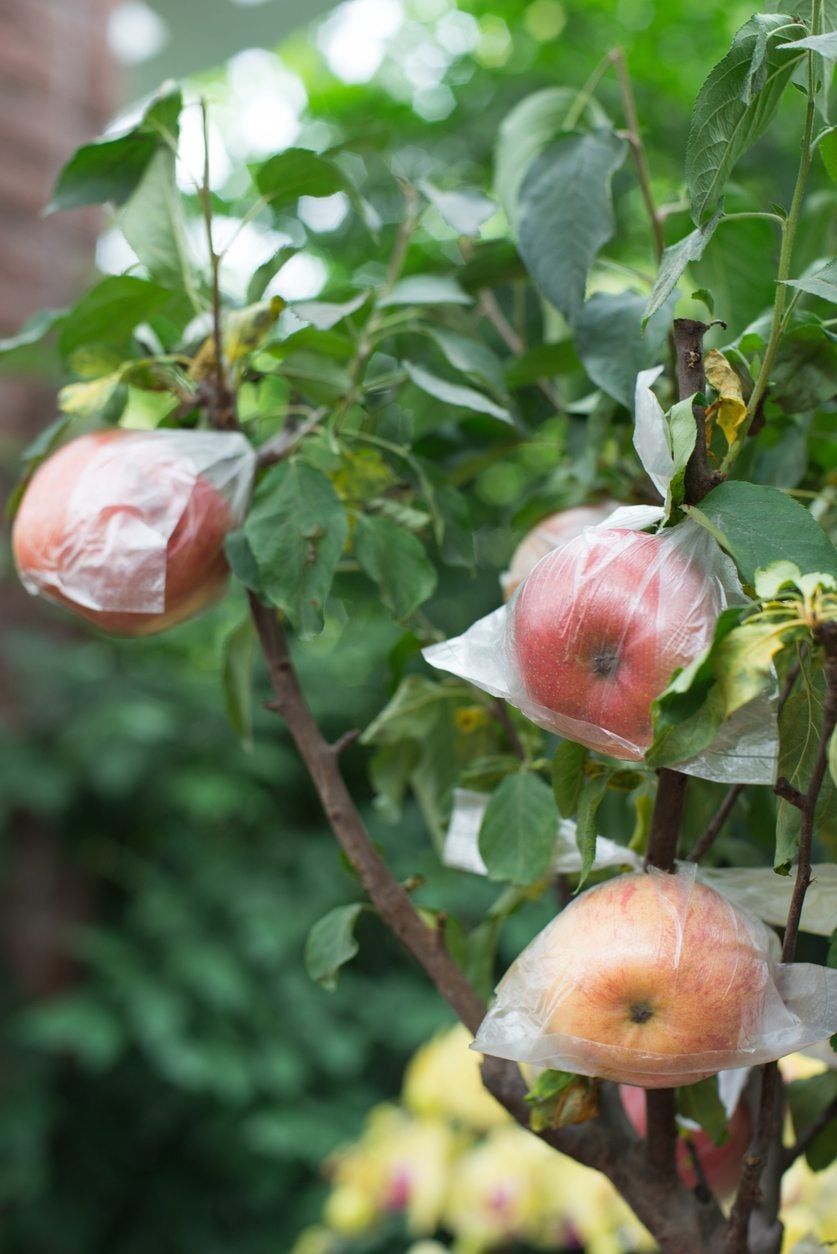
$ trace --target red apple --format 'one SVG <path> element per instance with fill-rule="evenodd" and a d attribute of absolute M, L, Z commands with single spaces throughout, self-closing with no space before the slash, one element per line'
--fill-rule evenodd
<path fill-rule="evenodd" d="M 536 985 L 543 1034 L 574 1038 L 558 1044 L 559 1052 L 573 1057 L 569 1069 L 648 1088 L 693 1083 L 723 1068 L 740 1065 L 735 1054 L 758 1035 L 766 997 L 772 983 L 767 930 L 714 890 L 681 872 L 674 874 L 626 873 L 581 894 L 542 935 L 524 965 Z"/>
<path fill-rule="evenodd" d="M 616 502 L 606 501 L 599 504 L 567 509 L 551 514 L 540 521 L 528 532 L 515 551 L 508 570 L 499 577 L 505 601 L 509 600 L 518 587 L 542 557 L 556 548 L 574 538 L 587 528 L 602 522 L 618 507 Z"/>
<path fill-rule="evenodd" d="M 511 609 L 514 649 L 524 691 L 531 700 L 569 721 L 564 732 L 575 740 L 619 758 L 639 758 L 652 741 L 651 703 L 666 687 L 675 669 L 689 664 L 709 642 L 722 602 L 719 588 L 671 541 L 671 537 L 611 528 L 588 531 L 544 557 L 525 580 Z"/>
<path fill-rule="evenodd" d="M 704 1131 L 699 1129 L 690 1134 L 709 1187 L 717 1197 L 723 1198 L 734 1194 L 739 1181 L 743 1159 L 751 1140 L 752 1122 L 746 1104 L 742 1101 L 734 1111 L 728 1125 L 728 1139 L 721 1145 L 716 1145 Z M 645 1136 L 647 1120 L 645 1090 L 636 1086 L 620 1085 L 620 1097 L 631 1124 L 640 1136 Z M 691 1157 L 684 1139 L 679 1137 L 677 1147 L 677 1167 L 679 1176 L 686 1187 L 692 1189 L 698 1184 Z"/>
<path fill-rule="evenodd" d="M 202 475 L 196 473 L 188 457 L 154 432 L 133 432 L 115 429 L 82 436 L 62 447 L 39 467 L 28 486 L 15 519 L 12 541 L 15 561 L 23 582 L 31 592 L 41 592 L 109 633 L 138 637 L 163 630 L 199 612 L 223 592 L 228 571 L 222 544 L 232 524 L 227 499 Z M 136 608 L 154 604 L 154 610 Z"/>

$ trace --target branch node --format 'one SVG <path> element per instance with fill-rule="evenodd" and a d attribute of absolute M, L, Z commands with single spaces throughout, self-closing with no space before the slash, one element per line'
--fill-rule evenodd
<path fill-rule="evenodd" d="M 784 777 L 779 777 L 776 781 L 773 789 L 774 793 L 801 811 L 805 808 L 806 800 L 805 796 L 797 789 Z"/>
<path fill-rule="evenodd" d="M 358 728 L 348 730 L 330 745 L 330 752 L 336 759 L 346 750 L 360 738 L 361 732 Z"/>

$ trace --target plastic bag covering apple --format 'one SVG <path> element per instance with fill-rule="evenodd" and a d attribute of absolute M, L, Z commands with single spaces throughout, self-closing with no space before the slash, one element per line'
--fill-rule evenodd
<path fill-rule="evenodd" d="M 504 599 L 508 600 L 541 558 L 556 548 L 574 538 L 588 527 L 603 522 L 619 507 L 615 501 L 605 501 L 597 504 L 561 510 L 544 518 L 529 531 L 515 550 L 508 570 L 501 574 L 500 581 Z"/>
<path fill-rule="evenodd" d="M 770 867 L 698 867 L 696 873 L 699 881 L 715 888 L 729 900 L 768 924 L 785 926 L 794 885 L 794 877 L 777 875 Z M 488 794 L 462 789 L 454 789 L 452 814 L 446 832 L 441 859 L 445 866 L 485 876 L 487 869 L 479 849 L 480 828 L 490 798 Z M 800 923 L 802 931 L 827 937 L 831 935 L 837 915 L 837 865 L 816 862 L 812 867 L 812 881 L 806 893 Z M 578 875 L 582 868 L 582 856 L 577 843 L 575 821 L 561 818 L 557 823 L 555 848 L 550 868 L 553 874 Z M 592 870 L 612 868 L 640 870 L 645 860 L 638 853 L 602 835 L 598 835 Z M 831 1055 L 837 1068 L 837 1053 Z"/>
<path fill-rule="evenodd" d="M 30 593 L 44 595 L 115 634 L 142 635 L 163 629 L 198 612 L 222 593 L 228 572 L 223 549 L 225 536 L 244 519 L 255 470 L 255 453 L 242 434 L 167 430 L 135 431 L 112 429 L 81 436 L 59 449 L 38 468 L 26 491 L 14 522 L 13 551 L 21 580 Z"/>
<path fill-rule="evenodd" d="M 473 1048 L 486 1054 L 650 1088 L 690 1084 L 718 1071 L 764 1063 L 818 1042 L 837 1031 L 837 971 L 808 964 L 781 964 L 777 937 L 765 925 L 695 878 L 694 867 L 680 867 L 675 875 L 657 871 L 620 875 L 581 894 L 535 938 L 509 969 L 497 989 L 497 998 L 478 1031 Z"/>
<path fill-rule="evenodd" d="M 746 601 L 732 563 L 705 530 L 690 519 L 655 535 L 633 535 L 663 520 L 663 507 L 637 506 L 617 508 L 608 518 L 539 560 L 509 603 L 475 623 L 461 636 L 424 649 L 425 660 L 519 707 L 534 723 L 613 757 L 639 760 L 651 742 L 651 702 L 666 686 L 675 668 L 691 662 L 709 642 L 720 610 Z M 688 774 L 725 783 L 772 784 L 777 774 L 778 741 L 775 691 L 744 706 L 722 725 L 711 747 L 677 768 Z M 650 387 L 661 368 L 654 368 L 637 376 L 635 444 L 644 468 L 664 496 L 674 469 L 663 412 Z"/>

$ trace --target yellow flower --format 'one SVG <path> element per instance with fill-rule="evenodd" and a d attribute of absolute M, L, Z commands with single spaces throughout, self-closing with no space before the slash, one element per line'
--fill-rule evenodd
<path fill-rule="evenodd" d="M 437 1035 L 414 1055 L 406 1071 L 403 1089 L 403 1100 L 408 1109 L 419 1115 L 450 1119 L 478 1133 L 509 1122 L 508 1114 L 483 1087 L 479 1070 L 481 1057 L 469 1048 L 472 1038 L 464 1026 L 458 1025 Z"/>
<path fill-rule="evenodd" d="M 456 709 L 453 716 L 455 725 L 462 734 L 469 735 L 487 724 L 488 720 L 487 712 L 477 704 Z"/>

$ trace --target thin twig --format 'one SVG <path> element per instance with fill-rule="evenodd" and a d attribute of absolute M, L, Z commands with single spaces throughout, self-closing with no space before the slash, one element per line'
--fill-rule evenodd
<path fill-rule="evenodd" d="M 317 428 L 326 416 L 328 411 L 324 407 L 314 412 L 302 423 L 292 429 L 284 429 L 258 449 L 257 462 L 260 467 L 265 467 L 276 464 L 288 457 L 305 437 Z"/>
<path fill-rule="evenodd" d="M 213 376 L 217 402 L 213 407 L 216 425 L 221 428 L 234 428 L 236 424 L 227 387 L 223 359 L 222 322 L 220 288 L 220 259 L 214 248 L 210 179 L 208 108 L 206 98 L 201 98 L 201 106 L 204 152 L 203 180 L 200 190 L 200 199 L 202 207 L 211 269 L 211 292 L 213 351 Z"/>
<path fill-rule="evenodd" d="M 525 342 L 506 317 L 494 293 L 488 289 L 483 289 L 479 296 L 478 312 L 487 318 L 505 344 L 516 357 L 522 356 L 526 350 Z M 549 402 L 557 409 L 561 407 L 560 396 L 548 378 L 542 377 L 536 380 L 537 386 Z"/>
<path fill-rule="evenodd" d="M 498 698 L 492 704 L 491 710 L 494 717 L 504 730 L 512 750 L 521 761 L 526 761 L 528 756 L 504 702 Z"/>
<path fill-rule="evenodd" d="M 714 843 L 721 830 L 732 812 L 739 797 L 746 786 L 740 783 L 731 786 L 721 804 L 704 832 L 692 849 L 685 860 L 697 863 L 702 859 Z"/>
<path fill-rule="evenodd" d="M 659 262 L 665 249 L 665 244 L 662 221 L 657 211 L 651 186 L 650 172 L 641 134 L 634 96 L 624 52 L 621 48 L 614 48 L 610 55 L 618 78 L 628 130 L 626 137 L 631 149 L 644 202 L 651 226 L 656 260 Z"/>
<path fill-rule="evenodd" d="M 834 1097 L 798 1138 L 794 1144 L 783 1151 L 782 1166 L 784 1172 L 800 1157 L 806 1153 L 816 1139 L 830 1124 L 837 1116 L 837 1097 Z"/>

